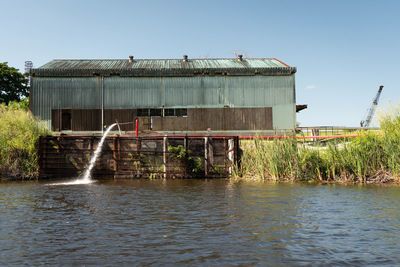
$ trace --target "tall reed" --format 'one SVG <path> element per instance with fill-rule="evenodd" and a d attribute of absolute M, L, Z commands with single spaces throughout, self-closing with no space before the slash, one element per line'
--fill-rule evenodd
<path fill-rule="evenodd" d="M 380 119 L 381 130 L 378 134 L 361 131 L 360 136 L 350 139 L 341 139 L 324 147 L 314 147 L 307 145 L 302 141 L 298 141 L 292 137 L 269 140 L 263 140 L 257 137 L 253 140 L 240 142 L 243 152 L 240 167 L 236 169 L 235 176 L 248 177 L 259 179 L 284 180 L 317 180 L 355 182 L 362 182 L 399 181 L 400 171 L 400 112 L 391 115 L 387 115 Z"/>
<path fill-rule="evenodd" d="M 3 104 L 0 107 L 0 176 L 3 177 L 28 179 L 37 177 L 38 173 L 38 160 L 36 144 L 39 136 L 49 134 L 49 132 L 43 124 L 36 119 L 23 107 L 16 103 L 11 103 L 7 106 Z"/>

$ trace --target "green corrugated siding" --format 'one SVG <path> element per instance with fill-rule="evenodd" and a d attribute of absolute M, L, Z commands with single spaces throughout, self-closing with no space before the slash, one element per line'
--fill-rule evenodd
<path fill-rule="evenodd" d="M 162 107 L 162 102 L 161 96 L 162 90 L 162 79 L 154 77 L 141 78 L 104 77 L 104 98 L 105 108 L 124 108 L 147 107 Z"/>
<path fill-rule="evenodd" d="M 294 103 L 293 76 L 278 76 L 228 77 L 219 76 L 215 77 L 204 76 L 200 77 L 175 77 L 153 78 L 136 78 L 104 77 L 105 89 L 105 108 L 156 107 L 221 107 L 225 106 L 236 107 L 260 107 L 284 104 L 291 102 Z"/>
<path fill-rule="evenodd" d="M 30 100 L 30 107 L 33 115 L 38 116 L 43 120 L 47 121 L 50 128 L 51 112 L 52 109 L 81 108 L 89 109 L 94 108 L 101 108 L 100 78 L 92 77 L 87 78 L 32 78 L 32 82 Z"/>
<path fill-rule="evenodd" d="M 294 75 L 286 76 L 263 76 L 211 76 L 175 77 L 104 77 L 104 109 L 124 109 L 150 107 L 199 107 L 208 108 L 229 106 L 230 107 L 273 107 L 274 129 L 293 129 L 295 124 L 295 102 Z M 60 109 L 73 108 L 86 109 L 101 108 L 101 77 L 73 78 L 54 77 L 50 78 L 40 77 L 33 77 L 31 93 L 31 109 L 34 115 L 38 116 L 44 120 L 51 120 L 51 109 Z"/>

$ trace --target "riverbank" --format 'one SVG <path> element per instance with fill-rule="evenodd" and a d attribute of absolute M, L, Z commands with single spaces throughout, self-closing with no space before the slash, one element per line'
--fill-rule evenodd
<path fill-rule="evenodd" d="M 360 132 L 358 137 L 337 139 L 324 146 L 313 146 L 305 142 L 290 137 L 281 139 L 265 140 L 257 138 L 253 140 L 242 140 L 240 146 L 242 151 L 239 164 L 234 168 L 233 178 L 237 179 L 306 182 L 333 183 L 400 183 L 400 108 L 391 115 L 384 116 L 380 121 L 381 129 L 378 133 Z M 0 174 L 1 180 L 17 180 L 38 179 L 39 173 L 37 143 L 40 136 L 50 134 L 43 124 L 37 120 L 22 106 L 17 102 L 7 106 L 0 104 Z"/>
<path fill-rule="evenodd" d="M 380 119 L 381 130 L 377 133 L 359 132 L 360 136 L 353 138 L 345 138 L 331 142 L 325 146 L 311 147 L 303 141 L 299 141 L 294 138 L 275 139 L 271 141 L 266 141 L 259 138 L 249 141 L 241 141 L 242 155 L 240 165 L 236 167 L 234 177 L 238 178 L 281 181 L 308 181 L 354 183 L 388 183 L 400 181 L 400 114 L 398 110 L 391 115 L 387 115 Z"/>

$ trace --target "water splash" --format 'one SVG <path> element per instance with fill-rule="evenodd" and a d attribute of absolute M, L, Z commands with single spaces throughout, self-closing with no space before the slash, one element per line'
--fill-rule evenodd
<path fill-rule="evenodd" d="M 85 184 L 89 184 L 95 182 L 91 177 L 92 171 L 95 165 L 97 159 L 101 153 L 103 145 L 103 144 L 108 134 L 111 130 L 113 127 L 117 125 L 117 123 L 114 123 L 107 128 L 102 137 L 95 151 L 90 160 L 89 165 L 86 169 L 83 175 L 79 178 L 73 181 L 51 184 L 48 185 L 70 185 Z"/>
<path fill-rule="evenodd" d="M 83 175 L 82 181 L 86 181 L 88 182 L 92 180 L 91 177 L 91 173 L 94 166 L 96 162 L 97 158 L 101 153 L 103 144 L 108 134 L 111 130 L 113 127 L 117 125 L 117 123 L 114 123 L 107 128 L 102 137 L 90 161 L 89 166 L 85 171 Z"/>

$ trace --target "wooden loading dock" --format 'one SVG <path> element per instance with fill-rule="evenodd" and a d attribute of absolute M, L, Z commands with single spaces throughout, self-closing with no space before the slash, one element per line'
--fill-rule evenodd
<path fill-rule="evenodd" d="M 233 167 L 238 160 L 239 137 L 225 136 L 202 137 L 184 136 L 164 136 L 136 137 L 120 135 L 110 135 L 104 142 L 101 155 L 97 160 L 92 177 L 96 179 L 141 178 L 198 178 L 227 177 L 232 173 Z M 59 135 L 57 136 L 41 136 L 38 143 L 39 155 L 39 174 L 41 178 L 75 178 L 82 174 L 88 163 L 102 136 L 83 136 Z"/>

